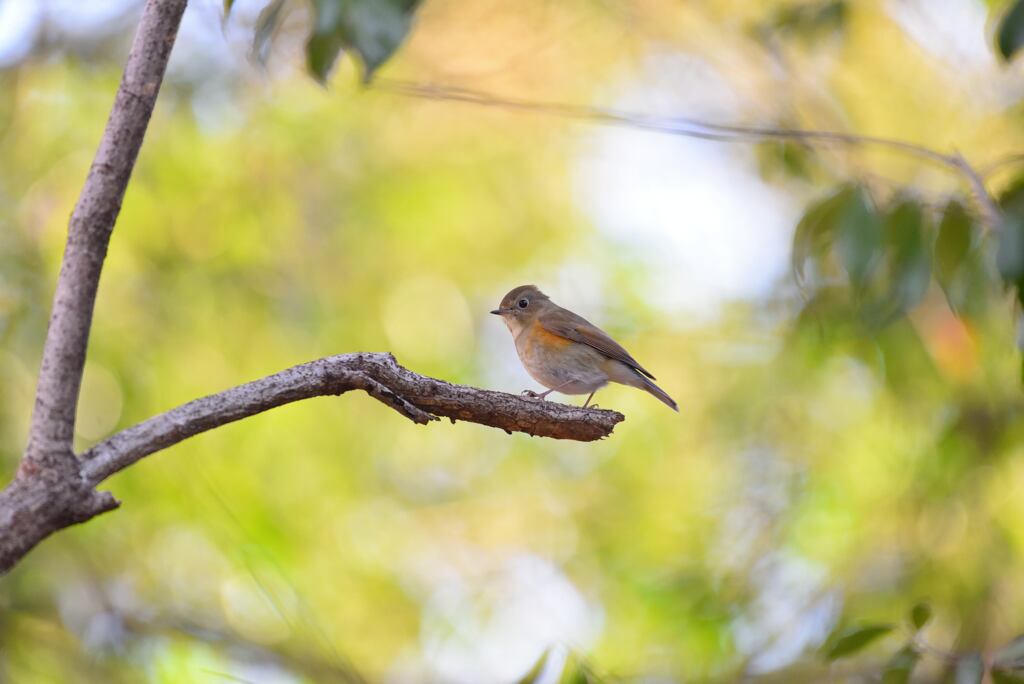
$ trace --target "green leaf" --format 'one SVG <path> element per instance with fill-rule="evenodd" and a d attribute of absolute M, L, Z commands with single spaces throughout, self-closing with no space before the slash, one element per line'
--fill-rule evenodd
<path fill-rule="evenodd" d="M 565 665 L 559 680 L 559 684 L 595 684 L 598 680 L 582 660 L 576 656 L 570 656 L 566 661 Z"/>
<path fill-rule="evenodd" d="M 802 285 L 804 281 L 806 263 L 811 257 L 819 256 L 831 246 L 835 236 L 839 219 L 845 206 L 849 203 L 857 191 L 854 186 L 844 186 L 828 197 L 810 206 L 796 227 L 793 240 L 792 267 L 798 283 Z"/>
<path fill-rule="evenodd" d="M 223 10 L 226 19 L 229 16 L 233 6 L 235 0 L 223 0 Z"/>
<path fill-rule="evenodd" d="M 827 286 L 818 289 L 811 294 L 798 315 L 793 329 L 794 335 L 792 340 L 793 344 L 810 345 L 804 351 L 826 351 L 856 335 L 856 311 L 847 288 L 835 286 Z"/>
<path fill-rule="evenodd" d="M 921 206 L 914 200 L 907 199 L 900 202 L 888 214 L 885 221 L 885 237 L 892 250 L 890 261 L 890 297 L 897 312 L 902 313 L 916 306 L 924 296 L 930 283 L 931 273 L 931 250 L 926 237 L 925 220 Z"/>
<path fill-rule="evenodd" d="M 976 653 L 972 653 L 958 659 L 954 671 L 954 684 L 981 684 L 984 676 L 985 668 L 980 654 Z"/>
<path fill-rule="evenodd" d="M 808 2 L 785 7 L 778 11 L 771 23 L 778 31 L 791 31 L 804 38 L 811 38 L 822 32 L 832 32 L 841 30 L 845 22 L 847 11 L 847 0 L 825 0 L 818 2 Z"/>
<path fill-rule="evenodd" d="M 998 203 L 1004 212 L 1019 215 L 1024 215 L 1024 176 L 1018 176 L 999 197 Z"/>
<path fill-rule="evenodd" d="M 1014 0 L 1010 8 L 1000 21 L 997 32 L 997 44 L 998 50 L 1003 59 L 1009 61 L 1024 43 L 1024 0 Z"/>
<path fill-rule="evenodd" d="M 1000 232 L 997 256 L 997 264 L 1001 277 L 1008 286 L 1016 286 L 1024 280 L 1024 221 L 1014 215 L 1007 215 L 1003 228 Z"/>
<path fill-rule="evenodd" d="M 1016 638 L 996 651 L 993 657 L 993 664 L 998 667 L 1009 667 L 1024 668 L 1024 634 Z"/>
<path fill-rule="evenodd" d="M 313 32 L 306 44 L 307 66 L 320 83 L 325 83 L 341 51 L 346 49 L 357 53 L 362 61 L 364 81 L 368 82 L 374 73 L 395 51 L 406 37 L 412 25 L 412 17 L 420 0 L 312 0 L 315 18 Z"/>
<path fill-rule="evenodd" d="M 882 677 L 882 684 L 906 684 L 909 680 L 914 668 L 920 659 L 921 655 L 912 645 L 907 644 L 898 651 L 890 660 L 887 664 Z"/>
<path fill-rule="evenodd" d="M 1015 290 L 1018 301 L 1024 304 L 1024 178 L 1018 178 L 1012 186 L 1001 195 L 999 202 L 1004 212 L 1004 221 L 998 235 L 996 262 L 997 268 L 1005 286 Z"/>
<path fill-rule="evenodd" d="M 587 673 L 583 670 L 573 667 L 567 667 L 558 683 L 561 684 L 589 684 L 589 679 Z"/>
<path fill-rule="evenodd" d="M 1024 676 L 1016 673 L 1002 670 L 994 667 L 991 671 L 992 681 L 996 684 L 1024 684 Z"/>
<path fill-rule="evenodd" d="M 861 650 L 875 640 L 889 633 L 893 629 L 893 625 L 868 625 L 848 628 L 839 634 L 835 639 L 831 640 L 831 645 L 826 648 L 825 655 L 826 659 L 833 661 L 853 654 Z"/>
<path fill-rule="evenodd" d="M 257 19 L 251 54 L 255 60 L 261 63 L 265 63 L 273 38 L 282 19 L 285 0 L 272 0 L 261 12 Z"/>
<path fill-rule="evenodd" d="M 903 198 L 887 209 L 883 221 L 875 215 L 867 220 L 855 216 L 866 211 L 875 212 L 866 196 L 849 206 L 847 216 L 853 215 L 850 231 L 855 231 L 851 240 L 863 239 L 868 242 L 859 261 L 851 265 L 849 251 L 846 260 L 852 286 L 858 306 L 858 316 L 869 331 L 879 331 L 902 317 L 922 300 L 931 282 L 932 248 L 924 211 L 917 199 Z M 880 220 L 882 224 L 877 236 L 874 232 Z"/>
<path fill-rule="evenodd" d="M 1017 290 L 1018 299 L 1024 299 L 1024 178 L 1019 178 L 1000 197 L 999 202 L 1005 217 L 1002 228 L 999 232 L 996 259 L 997 267 L 1004 284 Z"/>
<path fill-rule="evenodd" d="M 972 241 L 971 222 L 970 216 L 963 204 L 955 200 L 951 200 L 945 208 L 939 229 L 935 247 L 935 264 L 936 278 L 941 286 L 947 287 L 952 280 L 970 250 Z"/>
<path fill-rule="evenodd" d="M 815 158 L 813 148 L 805 144 L 792 141 L 770 141 L 757 145 L 756 152 L 761 175 L 770 180 L 781 177 L 807 179 L 811 177 L 815 169 Z"/>
<path fill-rule="evenodd" d="M 517 680 L 517 684 L 535 684 L 543 674 L 550 656 L 551 648 L 545 650 L 527 673 L 521 678 Z"/>
<path fill-rule="evenodd" d="M 932 616 L 932 610 L 929 604 L 922 602 L 920 602 L 913 607 L 910 614 L 911 623 L 914 625 L 915 629 L 920 630 L 929 622 Z"/>
<path fill-rule="evenodd" d="M 871 200 L 864 189 L 858 187 L 843 207 L 837 228 L 836 243 L 837 254 L 855 289 L 863 289 L 876 264 L 883 237 L 882 224 Z"/>
<path fill-rule="evenodd" d="M 987 244 L 982 242 L 973 246 L 968 252 L 951 281 L 942 286 L 943 291 L 952 310 L 959 316 L 979 319 L 991 304 L 999 288 L 999 280 L 994 268 L 994 259 L 990 259 L 994 250 Z"/>

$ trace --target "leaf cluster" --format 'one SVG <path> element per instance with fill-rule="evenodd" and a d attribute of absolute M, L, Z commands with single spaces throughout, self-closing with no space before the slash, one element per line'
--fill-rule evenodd
<path fill-rule="evenodd" d="M 1019 636 L 993 653 L 988 664 L 980 652 L 948 653 L 925 646 L 920 634 L 932 618 L 932 610 L 928 604 L 922 602 L 913 606 L 907 617 L 908 639 L 888 660 L 882 673 L 882 684 L 906 684 L 910 679 L 916 667 L 925 656 L 935 656 L 947 663 L 947 673 L 944 680 L 953 684 L 982 684 L 987 672 L 996 684 L 1017 684 L 1024 681 L 1024 636 Z M 853 656 L 882 638 L 894 632 L 898 626 L 893 624 L 865 624 L 846 627 L 835 630 L 823 646 L 822 655 L 827 661 L 832 662 Z"/>
<path fill-rule="evenodd" d="M 357 56 L 361 62 L 364 81 L 369 82 L 377 69 L 391 57 L 410 32 L 414 14 L 421 0 L 310 0 L 312 12 L 312 29 L 305 44 L 307 66 L 312 76 L 322 83 L 326 82 L 340 55 L 347 50 Z M 258 17 L 252 52 L 257 58 L 264 59 L 275 34 L 283 19 L 286 3 L 293 0 L 272 0 Z M 230 13 L 235 0 L 224 0 L 225 14 Z"/>
<path fill-rule="evenodd" d="M 811 205 L 797 226 L 793 241 L 792 266 L 797 282 L 809 297 L 805 311 L 820 309 L 824 303 L 845 309 L 843 314 L 853 314 L 867 331 L 877 331 L 904 316 L 921 302 L 932 282 L 941 287 L 955 313 L 971 315 L 981 303 L 976 295 L 989 283 L 983 232 L 962 201 L 951 199 L 937 217 L 915 197 L 901 196 L 881 207 L 863 186 L 845 185 L 824 199 Z"/>

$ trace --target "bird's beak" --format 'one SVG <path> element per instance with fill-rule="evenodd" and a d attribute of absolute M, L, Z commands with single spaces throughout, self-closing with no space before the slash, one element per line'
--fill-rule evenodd
<path fill-rule="evenodd" d="M 490 311 L 491 314 L 498 315 L 503 315 L 508 310 L 506 309 L 499 308 L 494 310 Z"/>

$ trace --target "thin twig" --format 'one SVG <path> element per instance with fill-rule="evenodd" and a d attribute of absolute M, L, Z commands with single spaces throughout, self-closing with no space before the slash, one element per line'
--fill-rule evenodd
<path fill-rule="evenodd" d="M 1003 214 L 995 200 L 985 187 L 983 176 L 957 151 L 952 157 L 955 165 L 963 174 L 972 188 L 979 205 L 985 223 L 995 230 L 999 230 L 1002 226 Z"/>
<path fill-rule="evenodd" d="M 963 176 L 979 205 L 987 227 L 997 231 L 1001 226 L 1001 213 L 996 202 L 986 188 L 981 174 L 957 152 L 947 154 L 925 146 L 898 139 L 833 131 L 751 126 L 727 125 L 685 116 L 666 117 L 597 107 L 500 97 L 480 91 L 444 85 L 426 84 L 390 79 L 377 79 L 372 86 L 381 91 L 421 99 L 459 102 L 474 105 L 535 113 L 605 125 L 616 126 L 719 142 L 754 142 L 768 140 L 793 140 L 814 144 L 853 146 L 874 146 L 909 155 L 941 165 Z"/>
<path fill-rule="evenodd" d="M 1012 153 L 999 158 L 979 168 L 978 172 L 981 177 L 986 179 L 999 170 L 1007 166 L 1024 163 L 1024 153 Z"/>

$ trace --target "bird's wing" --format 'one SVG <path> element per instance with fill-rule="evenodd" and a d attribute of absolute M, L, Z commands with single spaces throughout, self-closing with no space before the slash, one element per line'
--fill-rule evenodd
<path fill-rule="evenodd" d="M 645 375 L 653 380 L 654 376 L 637 362 L 626 350 L 603 331 L 583 318 L 565 309 L 539 315 L 537 319 L 542 328 L 548 332 L 576 342 L 590 346 L 606 356 L 623 363 Z"/>

